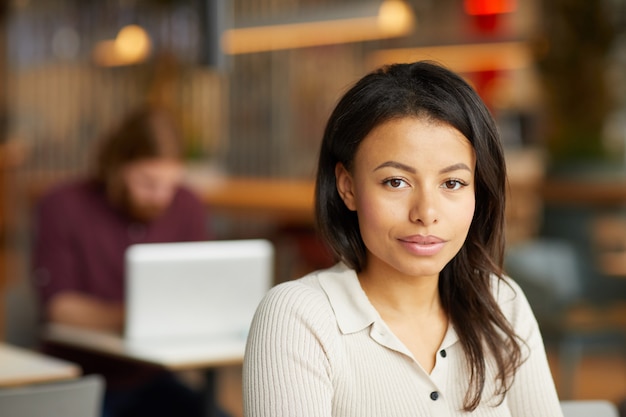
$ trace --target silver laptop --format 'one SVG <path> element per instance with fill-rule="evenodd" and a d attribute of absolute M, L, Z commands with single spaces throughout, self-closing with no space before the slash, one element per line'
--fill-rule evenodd
<path fill-rule="evenodd" d="M 222 339 L 235 338 L 245 340 L 254 313 L 260 301 L 273 283 L 274 249 L 269 241 L 260 239 L 244 240 L 139 244 L 130 246 L 126 253 L 126 314 L 124 336 L 130 342 L 192 341 L 202 339 Z"/>

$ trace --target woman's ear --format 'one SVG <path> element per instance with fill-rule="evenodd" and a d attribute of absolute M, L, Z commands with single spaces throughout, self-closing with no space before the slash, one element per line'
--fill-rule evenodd
<path fill-rule="evenodd" d="M 342 163 L 337 163 L 335 167 L 336 184 L 337 190 L 344 203 L 348 209 L 352 211 L 356 211 L 355 197 L 354 193 L 353 184 L 353 180 L 351 175 Z"/>

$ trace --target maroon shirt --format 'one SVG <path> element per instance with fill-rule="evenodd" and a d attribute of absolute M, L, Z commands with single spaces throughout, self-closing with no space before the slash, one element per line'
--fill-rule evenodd
<path fill-rule="evenodd" d="M 128 246 L 135 243 L 170 242 L 207 240 L 209 236 L 208 229 L 208 212 L 196 196 L 182 186 L 177 192 L 170 208 L 158 219 L 150 223 L 141 223 L 134 221 L 107 201 L 103 187 L 91 182 L 75 182 L 57 187 L 41 199 L 36 215 L 33 265 L 34 269 L 34 283 L 43 304 L 47 303 L 54 294 L 66 290 L 74 290 L 112 302 L 124 302 L 124 255 Z"/>
<path fill-rule="evenodd" d="M 195 195 L 181 187 L 177 192 L 170 208 L 158 219 L 150 223 L 138 223 L 109 204 L 102 187 L 93 182 L 83 181 L 58 186 L 42 197 L 37 207 L 35 218 L 33 250 L 34 285 L 44 311 L 46 305 L 55 294 L 67 290 L 77 291 L 112 302 L 124 302 L 124 258 L 127 247 L 135 243 L 189 241 L 207 240 L 210 236 L 207 210 Z M 85 373 L 98 373 L 106 376 L 108 388 L 118 388 L 139 385 L 149 380 L 163 370 L 60 345 L 46 343 L 41 347 L 46 353 L 78 363 Z"/>

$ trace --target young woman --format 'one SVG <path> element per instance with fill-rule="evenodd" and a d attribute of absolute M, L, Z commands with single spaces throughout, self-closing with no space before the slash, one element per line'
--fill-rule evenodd
<path fill-rule="evenodd" d="M 342 97 L 328 121 L 320 151 L 316 189 L 316 211 L 319 230 L 339 261 L 335 267 L 274 287 L 260 305 L 251 328 L 244 365 L 244 408 L 246 417 L 275 416 L 296 417 L 441 416 L 557 417 L 562 415 L 537 324 L 521 289 L 502 272 L 506 172 L 503 153 L 494 121 L 482 101 L 467 83 L 451 71 L 429 62 L 386 66 L 362 78 Z"/>

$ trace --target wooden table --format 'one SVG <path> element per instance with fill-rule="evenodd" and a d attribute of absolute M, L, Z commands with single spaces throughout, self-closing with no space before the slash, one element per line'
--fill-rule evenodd
<path fill-rule="evenodd" d="M 217 404 L 216 387 L 216 368 L 242 364 L 245 350 L 246 340 L 245 335 L 224 339 L 193 339 L 138 342 L 125 339 L 122 335 L 118 334 L 80 328 L 72 326 L 55 324 L 48 324 L 43 331 L 43 338 L 48 341 L 87 350 L 105 355 L 110 355 L 129 360 L 142 362 L 163 367 L 172 371 L 195 370 L 202 370 L 205 377 L 205 402 L 207 406 Z M 207 415 L 213 415 L 214 410 L 208 408 Z"/>
<path fill-rule="evenodd" d="M 211 368 L 242 364 L 246 341 L 244 336 L 226 339 L 191 339 L 179 340 L 138 342 L 126 339 L 119 334 L 58 324 L 49 324 L 44 328 L 43 338 L 48 341 L 124 359 L 157 365 L 173 371 L 178 371 Z"/>
<path fill-rule="evenodd" d="M 0 388 L 11 387 L 30 384 L 50 382 L 71 379 L 81 376 L 81 368 L 74 364 L 29 350 L 2 343 L 0 343 Z"/>

